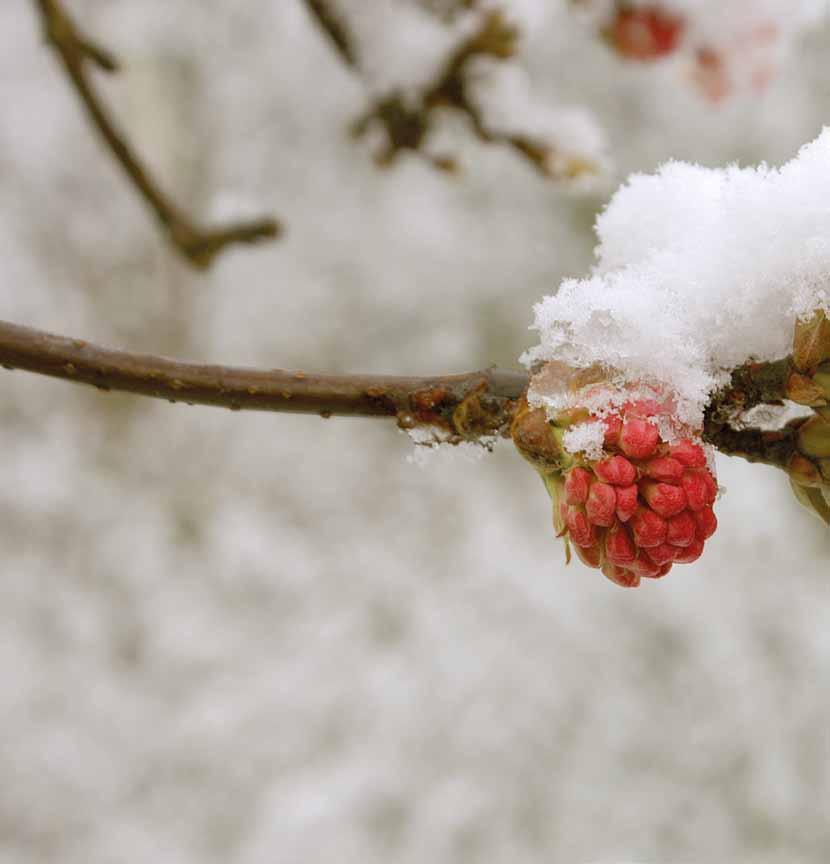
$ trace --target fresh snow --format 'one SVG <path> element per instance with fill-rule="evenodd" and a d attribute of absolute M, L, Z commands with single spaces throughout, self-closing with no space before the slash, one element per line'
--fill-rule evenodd
<path fill-rule="evenodd" d="M 818 308 L 830 309 L 830 129 L 825 129 L 816 140 L 802 148 L 794 159 L 778 169 L 766 166 L 713 169 L 682 162 L 668 162 L 653 175 L 635 174 L 618 191 L 595 224 L 599 240 L 594 271 L 585 279 L 565 279 L 557 293 L 536 304 L 533 328 L 539 331 L 540 343 L 522 356 L 528 366 L 554 359 L 578 368 L 599 364 L 616 370 L 615 383 L 629 388 L 646 385 L 676 400 L 676 418 L 692 427 L 701 427 L 704 409 L 712 393 L 729 380 L 730 370 L 750 359 L 772 360 L 790 353 L 794 321 Z M 579 403 L 579 394 L 540 393 L 535 398 L 553 410 Z M 609 398 L 592 391 L 596 408 Z"/>

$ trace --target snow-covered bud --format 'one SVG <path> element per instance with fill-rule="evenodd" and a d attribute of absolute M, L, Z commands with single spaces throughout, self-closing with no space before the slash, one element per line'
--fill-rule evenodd
<path fill-rule="evenodd" d="M 601 420 L 605 428 L 598 430 L 605 450 L 600 458 L 590 458 L 583 452 L 569 453 L 562 442 L 583 423 L 596 423 L 596 418 L 579 408 L 557 413 L 553 422 L 545 420 L 541 409 L 520 409 L 513 427 L 514 438 L 520 450 L 542 473 L 553 502 L 555 532 L 573 544 L 577 555 L 587 566 L 600 569 L 612 582 L 625 587 L 636 587 L 642 578 L 659 578 L 667 574 L 674 563 L 692 562 L 702 554 L 704 542 L 714 534 L 718 523 L 712 508 L 718 490 L 701 443 L 688 437 L 670 444 L 663 441 L 655 420 L 667 410 L 657 401 L 632 401 Z"/>

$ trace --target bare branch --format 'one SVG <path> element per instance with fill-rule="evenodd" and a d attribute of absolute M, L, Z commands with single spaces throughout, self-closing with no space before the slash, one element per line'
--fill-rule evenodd
<path fill-rule="evenodd" d="M 111 54 L 82 35 L 58 0 L 33 0 L 40 12 L 46 37 L 59 54 L 67 74 L 95 127 L 140 194 L 153 211 L 175 247 L 193 266 L 203 269 L 209 267 L 215 257 L 229 245 L 244 243 L 249 244 L 277 237 L 283 229 L 275 219 L 266 218 L 215 228 L 200 228 L 177 209 L 149 173 L 123 135 L 119 132 L 97 93 L 87 73 L 87 61 L 110 73 L 118 68 L 117 62 Z"/>
<path fill-rule="evenodd" d="M 279 369 L 262 369 L 182 362 L 158 356 L 115 350 L 84 341 L 0 321 L 0 364 L 7 369 L 19 369 L 97 387 L 105 391 L 120 391 L 178 402 L 247 410 L 318 414 L 323 417 L 352 416 L 395 418 L 400 427 L 438 426 L 450 444 L 507 435 L 518 401 L 525 393 L 529 380 L 527 373 L 492 368 L 459 374 L 434 376 L 330 375 Z M 707 411 L 703 438 L 724 453 L 786 469 L 797 449 L 797 426 L 775 431 L 733 428 L 728 421 L 738 413 L 758 404 L 783 401 L 790 362 L 789 358 L 772 363 L 748 364 L 734 372 L 732 385 L 715 395 Z"/>
<path fill-rule="evenodd" d="M 343 60 L 348 66 L 357 67 L 357 60 L 347 28 L 341 19 L 329 6 L 328 0 L 305 0 L 310 13 L 321 28 L 327 35 Z"/>
<path fill-rule="evenodd" d="M 234 410 L 255 410 L 308 413 L 331 416 L 393 417 L 403 429 L 426 425 L 442 427 L 454 442 L 507 434 L 514 406 L 528 384 L 526 373 L 489 369 L 456 375 L 417 377 L 370 375 L 326 375 L 277 369 L 263 369 L 187 363 L 155 356 L 108 349 L 79 339 L 72 339 L 0 321 L 0 362 L 6 369 L 19 369 L 90 385 L 102 390 L 122 391 L 171 401 L 224 407 Z"/>

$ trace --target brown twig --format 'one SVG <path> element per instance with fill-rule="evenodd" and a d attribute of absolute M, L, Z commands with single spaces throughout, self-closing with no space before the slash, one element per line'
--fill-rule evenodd
<path fill-rule="evenodd" d="M 155 356 L 108 349 L 83 340 L 72 339 L 0 321 L 0 362 L 6 369 L 19 369 L 94 386 L 102 390 L 121 391 L 178 402 L 224 407 L 234 410 L 255 410 L 308 413 L 330 416 L 394 417 L 404 429 L 421 425 L 441 427 L 453 443 L 463 440 L 473 441 L 507 432 L 515 402 L 527 386 L 527 374 L 492 368 L 458 375 L 411 377 L 372 375 L 327 375 L 277 369 L 263 369 L 187 363 Z"/>
<path fill-rule="evenodd" d="M 327 0 L 306 0 L 306 4 L 312 16 L 327 35 L 343 61 L 349 66 L 357 67 L 357 58 L 353 47 L 351 38 L 345 25 L 339 16 L 331 9 Z"/>
<path fill-rule="evenodd" d="M 92 62 L 104 71 L 113 72 L 118 68 L 115 58 L 108 52 L 81 34 L 59 0 L 33 0 L 40 12 L 46 38 L 55 48 L 73 85 L 93 124 L 142 197 L 154 212 L 173 245 L 194 266 L 203 269 L 209 267 L 215 257 L 228 246 L 241 243 L 249 244 L 276 237 L 281 233 L 281 226 L 276 220 L 269 218 L 253 220 L 218 228 L 201 228 L 177 209 L 149 173 L 123 135 L 118 130 L 98 95 L 88 75 L 87 62 Z"/>
<path fill-rule="evenodd" d="M 376 124 L 383 129 L 387 141 L 374 158 L 380 166 L 389 166 L 403 150 L 424 154 L 423 146 L 435 120 L 435 110 L 448 107 L 466 116 L 479 140 L 488 144 L 500 144 L 510 147 L 546 177 L 574 177 L 596 169 L 586 161 L 578 159 L 563 160 L 563 166 L 556 165 L 554 148 L 549 143 L 527 135 L 505 133 L 489 129 L 469 92 L 467 77 L 469 65 L 477 56 L 505 60 L 515 55 L 519 33 L 497 9 L 484 14 L 479 28 L 457 46 L 432 81 L 428 82 L 418 94 L 408 95 L 395 91 L 378 100 L 352 127 L 353 135 L 360 137 Z M 332 10 L 326 0 L 305 0 L 310 12 L 347 65 L 356 69 L 360 65 L 346 24 Z M 453 171 L 458 167 L 452 157 L 427 155 L 428 159 L 440 170 Z M 466 1 L 460 5 L 470 9 L 474 4 Z"/>
<path fill-rule="evenodd" d="M 18 369 L 89 385 L 105 391 L 120 391 L 178 402 L 246 410 L 317 414 L 321 416 L 393 417 L 402 428 L 439 427 L 448 442 L 477 441 L 507 435 L 519 400 L 525 392 L 529 381 L 527 373 L 491 368 L 462 374 L 430 376 L 328 375 L 299 371 L 188 363 L 156 356 L 109 349 L 95 344 L 0 321 L 0 364 L 7 369 Z M 725 454 L 786 469 L 796 449 L 796 430 L 790 427 L 776 431 L 732 428 L 726 418 L 755 405 L 783 400 L 784 373 L 788 360 L 765 364 L 750 364 L 735 371 L 732 385 L 715 396 L 707 411 L 703 438 Z"/>

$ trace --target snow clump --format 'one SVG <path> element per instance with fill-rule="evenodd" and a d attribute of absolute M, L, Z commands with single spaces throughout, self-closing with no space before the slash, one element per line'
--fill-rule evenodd
<path fill-rule="evenodd" d="M 557 293 L 536 304 L 533 329 L 540 331 L 540 343 L 521 357 L 526 366 L 535 368 L 547 361 L 558 361 L 580 370 L 598 366 L 609 371 L 606 385 L 590 389 L 590 405 L 584 393 L 531 389 L 530 402 L 546 406 L 550 414 L 580 404 L 597 413 L 632 398 L 634 390 L 649 391 L 671 401 L 673 419 L 695 430 L 701 429 L 705 407 L 714 391 L 728 383 L 731 370 L 750 359 L 773 360 L 791 353 L 794 322 L 820 308 L 830 312 L 830 128 L 825 128 L 816 140 L 802 148 L 795 158 L 778 169 L 767 166 L 714 168 L 672 161 L 652 175 L 635 174 L 619 189 L 597 221 L 597 262 L 589 278 L 564 280 Z"/>

